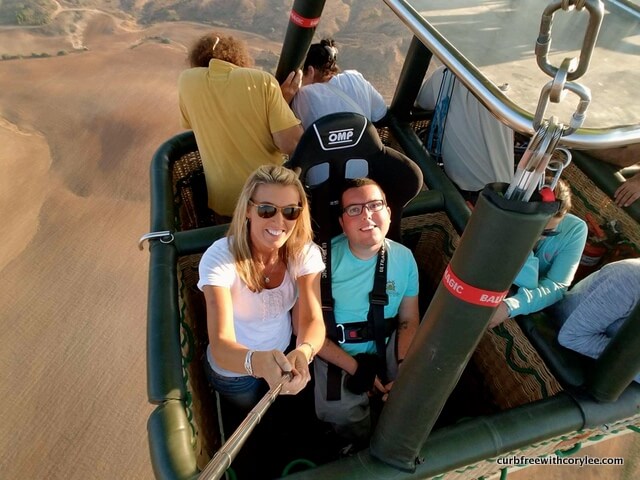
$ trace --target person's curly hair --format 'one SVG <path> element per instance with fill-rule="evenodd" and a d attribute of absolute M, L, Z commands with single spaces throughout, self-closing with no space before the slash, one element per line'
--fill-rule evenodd
<path fill-rule="evenodd" d="M 337 65 L 337 57 L 338 51 L 335 46 L 335 41 L 330 38 L 325 38 L 319 43 L 312 44 L 310 47 L 305 60 L 303 70 L 305 74 L 311 65 L 316 71 L 317 80 L 332 76 L 339 72 L 339 69 Z"/>
<path fill-rule="evenodd" d="M 210 60 L 214 58 L 228 62 L 241 67 L 250 67 L 254 65 L 253 59 L 248 52 L 245 42 L 231 36 L 227 36 L 211 32 L 198 39 L 192 47 L 189 53 L 188 59 L 191 67 L 208 67 Z"/>

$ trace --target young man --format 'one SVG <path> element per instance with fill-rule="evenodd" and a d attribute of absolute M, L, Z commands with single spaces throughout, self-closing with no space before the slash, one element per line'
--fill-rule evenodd
<path fill-rule="evenodd" d="M 417 105 L 423 109 L 435 110 L 439 103 L 448 105 L 441 114 L 439 138 L 444 168 L 447 175 L 457 186 L 466 198 L 475 201 L 477 194 L 487 183 L 502 182 L 510 183 L 514 174 L 514 132 L 494 117 L 474 95 L 442 65 L 429 77 L 424 81 L 416 101 Z"/>
<path fill-rule="evenodd" d="M 320 419 L 331 424 L 336 432 L 346 440 L 360 445 L 369 438 L 371 426 L 369 402 L 370 396 L 379 395 L 385 400 L 417 329 L 419 322 L 417 265 L 410 250 L 398 243 L 385 238 L 390 226 L 390 209 L 386 204 L 386 198 L 379 185 L 369 178 L 347 180 L 341 199 L 342 212 L 339 220 L 344 233 L 334 238 L 331 245 L 331 285 L 334 302 L 335 321 L 340 335 L 340 345 L 327 338 L 315 361 L 315 385 L 316 413 Z M 373 289 L 375 273 L 382 245 L 386 255 L 386 293 L 389 302 L 384 308 L 386 339 L 386 369 L 381 365 L 382 361 L 377 352 L 375 339 L 371 332 L 369 296 Z M 327 387 L 335 389 L 337 377 L 337 396 L 328 394 Z M 328 363 L 340 368 L 329 368 Z"/>
<path fill-rule="evenodd" d="M 231 217 L 240 192 L 245 181 L 256 168 L 264 164 L 282 165 L 284 154 L 289 155 L 293 152 L 302 134 L 300 123 L 291 110 L 288 103 L 301 83 L 301 72 L 292 72 L 281 87 L 270 73 L 252 68 L 253 62 L 246 49 L 244 43 L 232 37 L 210 33 L 199 39 L 189 53 L 190 68 L 181 73 L 179 80 L 179 98 L 182 127 L 193 129 L 202 160 L 208 193 L 208 206 L 220 217 Z"/>

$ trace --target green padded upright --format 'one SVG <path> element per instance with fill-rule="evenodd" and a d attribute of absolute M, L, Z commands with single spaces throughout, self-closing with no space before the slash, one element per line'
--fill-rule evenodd
<path fill-rule="evenodd" d="M 415 469 L 418 454 L 487 326 L 496 306 L 501 302 L 550 217 L 557 212 L 558 203 L 507 201 L 501 194 L 507 189 L 507 184 L 491 184 L 483 190 L 445 274 L 423 319 L 388 398 L 371 441 L 370 450 L 374 457 L 394 467 L 410 471 Z"/>

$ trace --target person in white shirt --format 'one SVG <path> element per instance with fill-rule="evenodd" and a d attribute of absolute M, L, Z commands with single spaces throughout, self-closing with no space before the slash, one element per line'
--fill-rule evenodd
<path fill-rule="evenodd" d="M 351 112 L 360 114 L 375 122 L 383 118 L 387 112 L 387 106 L 381 94 L 356 70 L 346 70 L 340 74 L 336 61 L 338 52 L 332 39 L 324 39 L 320 42 L 311 45 L 304 64 L 303 71 L 302 86 L 298 91 L 293 99 L 292 108 L 305 129 L 321 117 L 334 113 L 345 112 Z"/>
<path fill-rule="evenodd" d="M 468 89 L 445 67 L 441 66 L 423 83 L 416 101 L 417 106 L 427 110 L 434 110 L 438 113 L 438 103 L 445 109 L 440 119 L 440 151 L 445 172 L 461 191 L 476 192 L 484 188 L 486 184 L 496 182 L 510 183 L 514 174 L 514 135 L 512 130 L 496 119 Z M 434 121 L 438 121 L 434 114 Z"/>
<path fill-rule="evenodd" d="M 198 287 L 203 291 L 206 303 L 208 338 L 206 372 L 212 385 L 222 397 L 239 409 L 249 411 L 269 388 L 277 385 L 286 371 L 293 375 L 282 387 L 283 394 L 297 394 L 311 380 L 308 365 L 323 345 L 325 330 L 320 301 L 320 274 L 325 269 L 320 250 L 313 242 L 308 202 L 302 186 L 295 173 L 281 166 L 265 165 L 258 168 L 247 180 L 240 195 L 227 236 L 213 243 L 204 254 L 200 262 Z M 297 337 L 296 343 L 290 346 L 293 332 Z"/>

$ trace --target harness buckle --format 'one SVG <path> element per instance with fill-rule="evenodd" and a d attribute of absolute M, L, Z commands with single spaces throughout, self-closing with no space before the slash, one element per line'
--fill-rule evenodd
<path fill-rule="evenodd" d="M 387 306 L 389 303 L 388 295 L 386 293 L 378 294 L 372 291 L 369 295 L 369 300 L 370 304 L 377 305 Z"/>
<path fill-rule="evenodd" d="M 339 344 L 344 344 L 346 340 L 345 331 L 344 325 L 337 322 L 336 327 L 341 333 L 342 339 L 339 339 L 337 340 Z"/>

